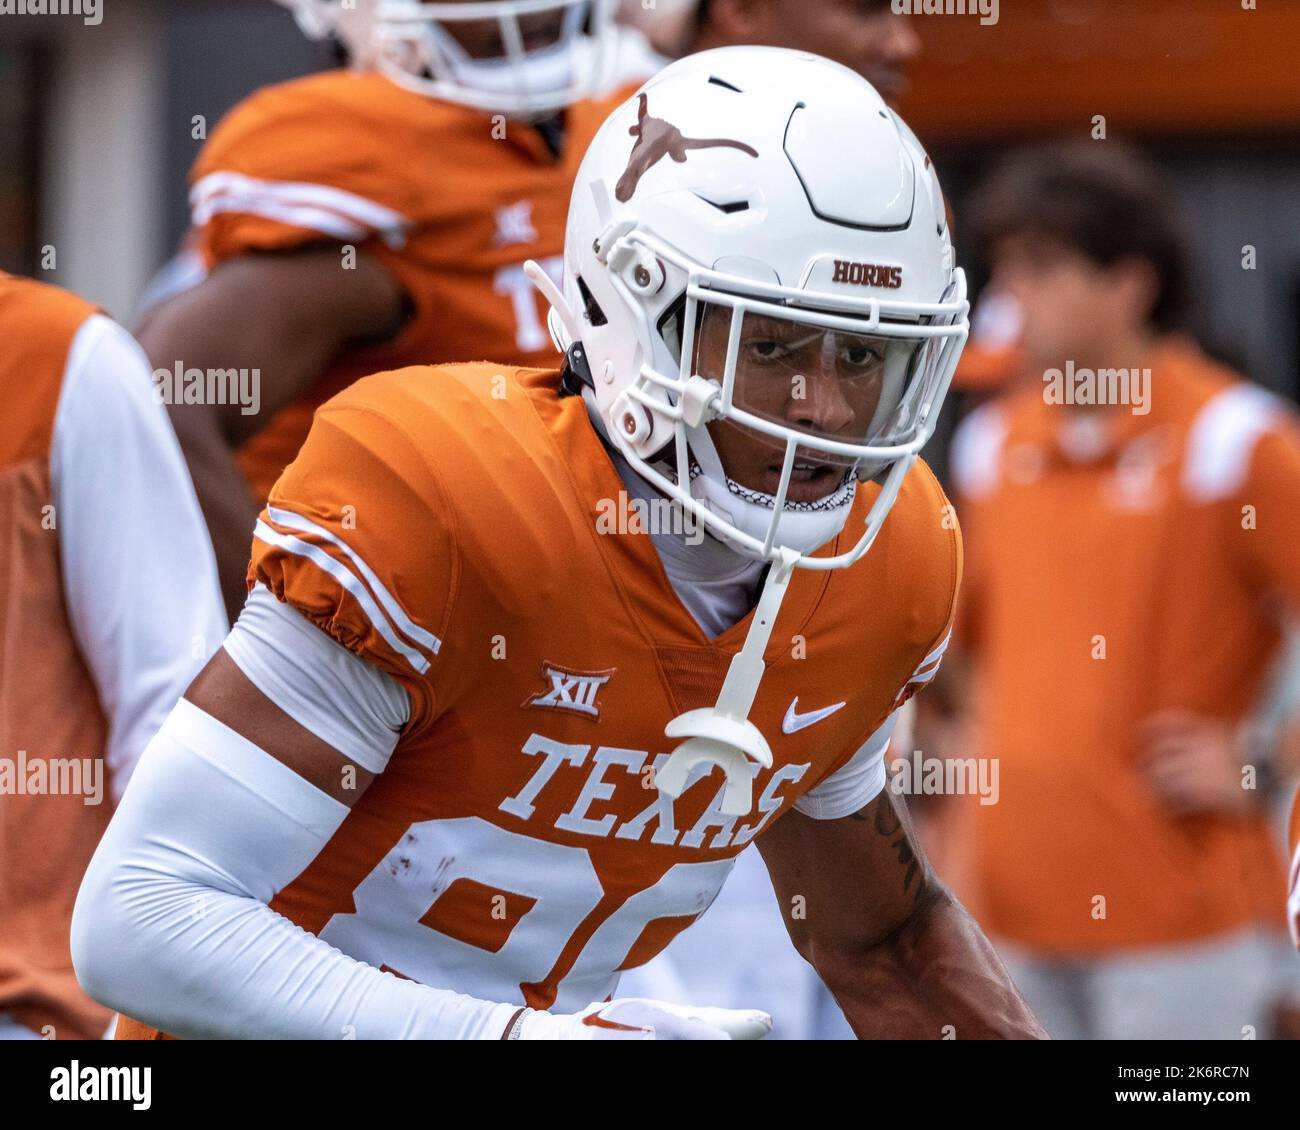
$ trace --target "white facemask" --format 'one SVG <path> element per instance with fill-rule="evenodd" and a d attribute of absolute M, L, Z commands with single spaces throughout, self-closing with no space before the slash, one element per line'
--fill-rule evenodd
<path fill-rule="evenodd" d="M 573 86 L 580 67 L 579 34 L 586 11 L 583 5 L 566 10 L 557 41 L 550 46 L 514 57 L 507 55 L 489 58 L 475 58 L 442 26 L 432 22 L 426 30 L 428 60 L 436 76 L 489 95 L 526 95 L 533 96 L 562 93 Z"/>
<path fill-rule="evenodd" d="M 775 496 L 743 486 L 727 476 L 706 429 L 691 429 L 690 447 L 699 463 L 692 471 L 689 493 L 713 512 L 744 533 L 761 541 L 766 538 L 775 508 Z M 777 542 L 803 554 L 810 554 L 837 536 L 845 524 L 856 493 L 856 478 L 846 473 L 845 481 L 825 498 L 809 503 L 787 502 L 780 517 Z M 729 541 L 724 534 L 712 530 L 721 540 L 748 556 L 752 555 L 740 545 Z"/>

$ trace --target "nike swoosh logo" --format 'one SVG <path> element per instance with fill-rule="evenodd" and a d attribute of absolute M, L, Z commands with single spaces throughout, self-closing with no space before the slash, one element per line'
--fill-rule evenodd
<path fill-rule="evenodd" d="M 798 698 L 797 695 L 786 712 L 782 725 L 783 734 L 791 734 L 815 724 L 825 719 L 846 705 L 843 701 L 827 707 L 801 714 L 797 713 Z"/>

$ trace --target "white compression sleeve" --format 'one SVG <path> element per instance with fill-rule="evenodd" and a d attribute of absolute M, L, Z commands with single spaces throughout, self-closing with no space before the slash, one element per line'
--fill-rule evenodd
<path fill-rule="evenodd" d="M 492 1003 L 395 977 L 347 956 L 270 909 L 265 903 L 303 871 L 343 822 L 347 808 L 193 704 L 182 699 L 144 753 L 132 781 L 88 869 L 75 907 L 71 940 L 76 975 L 92 998 L 183 1038 L 363 1039 L 368 1038 L 499 1039 L 518 1006 Z"/>

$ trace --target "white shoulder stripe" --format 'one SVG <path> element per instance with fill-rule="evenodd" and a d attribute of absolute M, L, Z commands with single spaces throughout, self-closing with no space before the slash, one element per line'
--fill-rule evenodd
<path fill-rule="evenodd" d="M 908 681 L 907 686 L 924 686 L 934 679 L 940 667 L 942 658 L 945 653 L 951 638 L 950 631 L 940 645 L 936 648 L 923 659 Z"/>
<path fill-rule="evenodd" d="M 922 669 L 931 663 L 939 660 L 945 653 L 949 645 L 951 638 L 951 630 L 944 638 L 942 642 L 921 662 L 917 670 Z"/>
<path fill-rule="evenodd" d="M 267 511 L 272 520 L 278 524 L 313 536 L 332 544 L 344 552 L 373 591 L 395 626 L 403 635 L 437 655 L 441 647 L 441 640 L 414 622 L 365 561 L 344 541 L 327 529 L 296 513 L 268 505 Z"/>
<path fill-rule="evenodd" d="M 307 182 L 273 181 L 255 178 L 232 172 L 216 172 L 208 175 L 195 184 L 190 195 L 191 203 L 202 203 L 220 196 L 229 196 L 233 198 L 266 199 L 330 210 L 377 231 L 385 231 L 409 228 L 413 223 L 401 213 L 361 196 L 335 187 Z"/>
<path fill-rule="evenodd" d="M 1298 844 L 1291 868 L 1291 882 L 1288 903 L 1290 928 L 1293 941 L 1296 946 L 1300 948 L 1300 844 Z"/>
<path fill-rule="evenodd" d="M 398 637 L 392 626 L 357 577 L 339 562 L 318 547 L 289 536 L 278 533 L 259 519 L 255 529 L 255 537 L 270 545 L 296 555 L 305 557 L 336 580 L 355 598 L 378 633 L 394 650 L 403 656 L 417 673 L 424 674 L 431 664 L 423 654 Z"/>
<path fill-rule="evenodd" d="M 1182 476 L 1184 492 L 1194 501 L 1206 503 L 1227 497 L 1244 487 L 1256 443 L 1277 421 L 1279 409 L 1277 400 L 1263 388 L 1242 381 L 1220 392 L 1203 406 L 1193 421 L 1188 436 Z"/>
<path fill-rule="evenodd" d="M 197 228 L 206 225 L 218 213 L 252 214 L 267 219 L 316 232 L 341 240 L 362 242 L 372 234 L 369 229 L 345 220 L 326 210 L 286 205 L 272 201 L 252 202 L 230 198 L 220 198 L 195 207 L 192 213 L 192 222 Z"/>
<path fill-rule="evenodd" d="M 917 675 L 933 664 L 936 671 L 939 666 L 939 661 L 944 658 L 944 651 L 948 650 L 948 645 L 954 636 L 951 631 L 944 638 L 944 642 L 938 646 L 917 665 Z"/>
<path fill-rule="evenodd" d="M 345 232 L 356 238 L 373 233 L 378 234 L 395 247 L 402 244 L 413 221 L 400 213 L 361 196 L 333 187 L 303 182 L 282 182 L 263 180 L 232 172 L 216 172 L 203 177 L 191 189 L 190 200 L 194 222 L 201 225 L 218 212 L 245 212 L 302 226 L 313 227 L 332 235 Z"/>

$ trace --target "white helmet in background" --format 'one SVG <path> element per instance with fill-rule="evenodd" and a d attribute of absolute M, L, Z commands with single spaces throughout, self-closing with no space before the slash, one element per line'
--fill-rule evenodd
<path fill-rule="evenodd" d="M 566 232 L 563 295 L 530 272 L 552 303 L 550 325 L 609 439 L 641 475 L 697 516 L 713 534 L 747 554 L 772 560 L 793 554 L 801 567 L 832 568 L 851 564 L 869 548 L 918 452 L 930 436 L 968 331 L 965 279 L 954 259 L 942 195 L 932 165 L 915 137 L 860 75 L 820 57 L 779 48 L 728 47 L 687 57 L 665 68 L 603 123 L 578 171 Z M 741 484 L 729 475 L 717 448 L 726 427 L 770 441 L 772 454 L 766 482 Z M 873 479 L 882 484 L 857 543 L 836 557 L 809 557 L 842 529 L 859 482 Z M 834 421 L 797 403 L 802 395 L 810 405 L 826 389 L 844 400 Z M 818 480 L 825 486 L 811 501 L 808 483 Z"/>
<path fill-rule="evenodd" d="M 376 70 L 400 85 L 438 99 L 520 117 L 547 115 L 604 88 L 616 63 L 612 16 L 615 0 L 481 0 L 429 3 L 414 0 L 275 0 L 292 11 L 304 32 L 314 39 L 337 38 L 348 51 L 354 67 Z"/>

